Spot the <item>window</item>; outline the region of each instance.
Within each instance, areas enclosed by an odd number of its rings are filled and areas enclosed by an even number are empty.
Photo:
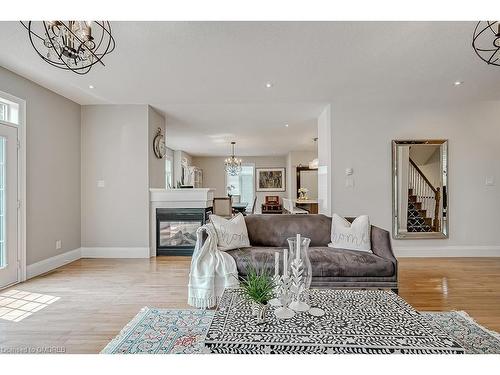
[[[8,106],[6,103],[0,102],[0,120],[4,121],[8,121]]]
[[[226,181],[227,193],[240,196],[240,202],[247,203],[247,208],[251,208],[255,194],[254,183],[254,165],[243,165],[241,173],[237,176],[231,176],[226,173]]]
[[[19,122],[19,104],[10,101],[4,98],[0,97],[0,121],[8,122],[18,124]]]

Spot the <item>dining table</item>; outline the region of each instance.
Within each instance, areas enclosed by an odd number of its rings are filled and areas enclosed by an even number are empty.
[[[243,214],[244,216],[246,213],[246,209],[248,205],[248,203],[246,202],[236,202],[238,203],[233,203],[232,206],[233,209]]]

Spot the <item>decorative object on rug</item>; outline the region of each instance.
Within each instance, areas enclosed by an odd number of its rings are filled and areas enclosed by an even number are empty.
[[[332,214],[331,239],[331,243],[327,246],[334,248],[371,252],[370,231],[371,228],[368,215],[362,215],[354,219],[351,223],[344,218],[336,214]]]
[[[500,21],[479,21],[474,29],[472,45],[475,52],[481,60],[485,61],[487,64],[492,65],[500,66]]]
[[[274,297],[269,301],[270,306],[277,307],[281,306],[281,302],[279,298],[279,289],[281,285],[281,278],[279,272],[280,256],[280,252],[276,251],[275,253],[274,272],[273,281],[274,285],[273,294]]]
[[[66,70],[70,70],[79,75],[83,75],[89,72],[94,64],[100,63],[104,66],[102,59],[114,50],[115,46],[115,42],[111,32],[111,27],[109,22],[105,21],[30,21],[21,23],[28,31],[28,35],[33,48],[42,59],[51,65]]]
[[[257,324],[263,324],[265,321],[266,313],[269,301],[272,299],[273,295],[274,284],[273,279],[266,269],[258,269],[254,266],[250,265],[247,270],[247,275],[241,278],[241,287],[246,298],[251,302],[253,315],[256,316]]]
[[[308,249],[310,242],[310,238],[302,238],[300,234],[296,234],[296,238],[288,238],[287,240],[289,244],[290,252],[293,259],[291,263],[292,293],[292,301],[288,307],[297,312],[302,312],[310,310],[310,305],[305,301],[304,301],[306,293],[308,293],[312,279],[312,269],[308,254]]]
[[[278,191],[282,192],[286,191],[285,182],[285,168],[256,168],[256,191],[268,192],[273,191]]]
[[[204,345],[204,340],[215,312],[208,310],[176,310],[149,308],[145,307],[121,330],[120,334],[107,345],[101,352],[105,354],[129,354],[150,353],[158,354],[162,353],[169,354],[198,354],[210,352]],[[422,312],[421,315],[434,327],[446,333],[461,345],[467,354],[500,354],[500,335],[478,324],[463,311],[453,311],[451,312]]]
[[[236,158],[235,155],[234,149],[236,142],[232,141],[231,143],[232,149],[232,153],[230,157],[226,159],[224,163],[225,167],[225,171],[231,176],[238,176],[241,172],[242,168],[241,163],[242,165],[242,159]]]
[[[224,251],[233,249],[250,247],[250,245],[247,228],[243,214],[239,213],[230,219],[215,215],[210,215],[209,218],[215,229],[217,236],[217,246],[219,250]]]
[[[245,299],[241,290],[235,289],[225,291],[217,307],[215,315],[205,339],[205,344],[214,353],[262,354],[267,353],[345,353],[390,354],[394,353],[411,354],[459,354],[464,352],[463,347],[449,334],[432,326],[426,318],[416,311],[400,297],[391,292],[379,290],[311,289],[310,294],[311,305],[321,307],[326,313],[321,317],[314,317],[309,314],[300,313],[289,319],[281,320],[269,314],[265,323],[258,326],[252,325],[251,304]]]
[[[217,246],[217,234],[212,224],[206,224],[197,229],[196,233],[197,239],[191,262],[188,287],[188,305],[199,308],[210,308],[215,306],[226,288],[235,288],[239,286],[236,263],[233,257],[225,252],[219,250]],[[203,233],[206,232],[206,239],[203,241]]]
[[[276,285],[276,290],[275,292],[278,297],[280,303],[278,308],[274,312],[275,316],[279,319],[288,319],[292,318],[296,314],[293,310],[288,307],[291,301],[292,291],[292,279],[289,275],[289,256],[288,249],[283,249],[283,273],[279,279],[278,283]],[[275,271],[276,274],[276,268]]]

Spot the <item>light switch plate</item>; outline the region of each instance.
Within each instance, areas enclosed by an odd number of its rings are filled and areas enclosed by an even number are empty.
[[[98,180],[97,183],[97,187],[102,188],[106,187],[105,186],[105,181],[103,180]]]
[[[485,181],[485,185],[488,186],[494,186],[495,184],[495,180],[494,176],[487,176]]]

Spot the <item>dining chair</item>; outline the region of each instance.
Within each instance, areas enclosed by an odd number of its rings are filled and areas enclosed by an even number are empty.
[[[255,210],[257,198],[257,196],[255,196],[253,202],[252,206],[251,207],[250,213],[253,214],[255,214]]]
[[[286,211],[291,214],[308,214],[309,212],[301,208],[295,206],[294,202],[291,199],[283,198],[283,206],[285,210]]]
[[[232,217],[232,213],[233,213],[232,207],[231,198],[227,197],[224,197],[220,198],[214,198],[213,201],[213,214],[224,217],[228,218]]]

